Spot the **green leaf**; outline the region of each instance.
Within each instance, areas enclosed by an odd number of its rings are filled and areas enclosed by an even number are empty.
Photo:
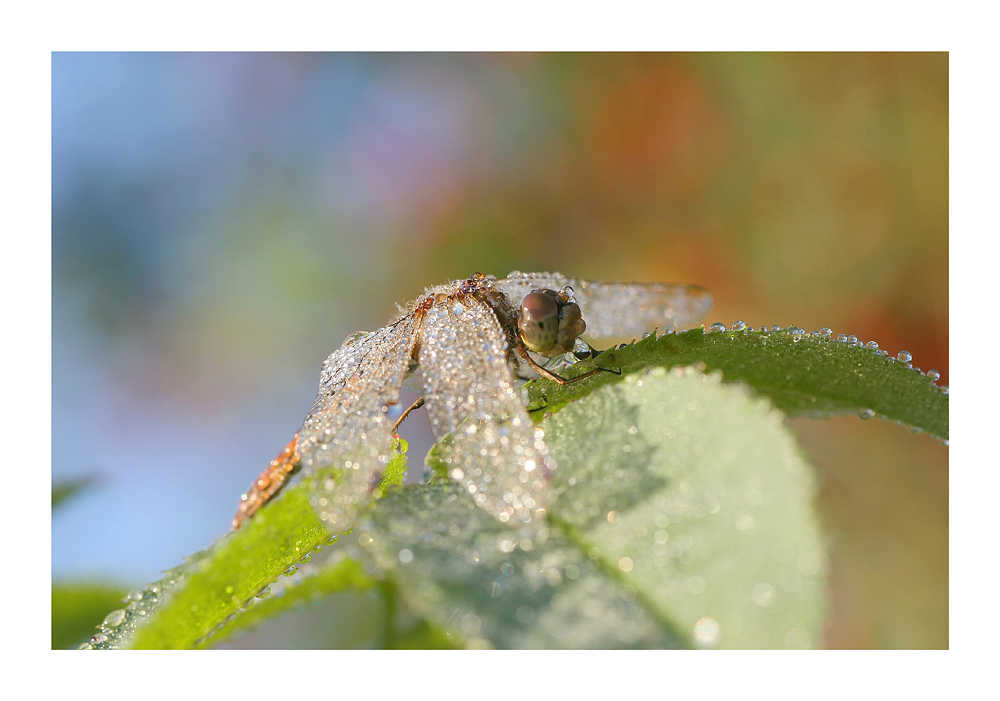
[[[474,646],[515,647],[675,647],[681,645],[733,647],[803,647],[818,644],[823,616],[822,579],[825,557],[811,504],[814,491],[811,473],[782,424],[782,414],[740,388],[720,384],[718,375],[659,369],[600,389],[541,423],[559,465],[552,478],[559,496],[549,513],[550,532],[545,542],[531,542],[476,507],[470,495],[439,475],[430,484],[410,486],[380,501],[358,539],[400,584],[400,593],[415,611]],[[433,454],[446,457],[446,444]]]
[[[407,463],[405,456],[409,449],[408,442],[401,438],[398,438],[395,448],[395,454],[386,467],[383,473],[376,496],[376,498],[380,498],[390,490],[402,487],[407,470]]]
[[[271,587],[266,596],[257,600],[253,607],[220,626],[197,642],[197,647],[207,647],[230,636],[236,632],[248,629],[280,614],[317,601],[333,593],[353,589],[367,589],[376,586],[377,582],[365,572],[361,563],[340,551],[334,561],[311,569],[303,568],[302,572],[281,579]]]
[[[394,649],[419,649],[423,650],[456,649],[460,642],[457,638],[421,618],[417,624],[413,626],[403,634],[393,640],[389,648]]]
[[[320,473],[311,480],[301,480],[287,488],[241,528],[222,537],[206,550],[198,552],[181,565],[166,572],[163,578],[142,590],[131,593],[127,607],[109,613],[101,631],[104,639],[94,644],[95,648],[187,649],[218,641],[241,625],[238,620],[254,607],[259,595],[283,574],[333,540],[310,505],[315,481],[325,477]],[[306,589],[328,586],[334,592],[346,586],[369,586],[368,582],[349,570],[340,570],[309,584]],[[397,452],[387,469],[387,474],[397,475],[405,471],[405,456]],[[285,609],[283,603],[264,606],[247,624],[259,622],[267,613],[276,614]],[[294,595],[287,603],[294,603]]]
[[[677,647],[681,642],[628,593],[621,581],[601,568],[562,533],[554,533],[532,553],[519,546],[517,532],[489,516],[453,481],[437,478],[432,483],[411,486],[385,498],[371,513],[372,527],[359,534],[359,541],[371,548],[377,562],[394,573],[402,595],[416,611],[473,647]],[[600,616],[599,625],[591,625],[586,612],[596,611]],[[568,569],[576,573],[576,581],[563,583],[563,573]]]
[[[838,414],[876,415],[926,432],[945,441],[948,437],[948,394],[929,377],[890,357],[879,355],[877,349],[833,340],[827,335],[809,333],[790,327],[784,331],[766,332],[747,330],[705,333],[700,329],[649,337],[625,347],[607,350],[592,361],[580,363],[563,373],[569,378],[597,366],[627,374],[651,366],[670,367],[703,364],[706,371],[721,370],[725,382],[745,382],[790,416],[820,418]],[[528,383],[531,401],[528,409],[553,411],[601,386],[619,381],[613,372],[604,372],[587,379],[561,386],[544,379]]]
[[[95,627],[100,623],[109,610],[119,605],[126,593],[124,589],[110,584],[74,583],[65,582],[52,584],[52,649],[67,649],[76,647],[96,633]]]
[[[52,509],[54,510],[64,502],[98,481],[96,476],[91,475],[83,477],[58,481],[53,483],[52,488]]]
[[[711,460],[686,458],[681,443],[652,439],[661,420],[663,436],[679,435],[674,411],[652,419],[652,408],[629,414],[642,401],[593,393],[632,391],[611,371],[562,387],[543,380],[529,383],[530,407],[549,433],[548,442],[562,464],[554,479],[562,495],[551,513],[549,542],[529,552],[518,545],[506,553],[510,531],[474,508],[468,496],[447,482],[401,487],[405,463],[390,463],[377,494],[386,494],[373,511],[369,534],[375,558],[400,582],[400,593],[427,622],[427,641],[505,646],[668,646],[677,645],[794,646],[816,643],[819,607],[811,597],[824,558],[809,524],[808,477],[788,477],[786,496],[774,478],[774,464],[801,464],[775,445],[787,439],[781,428],[748,425],[734,445],[733,417],[707,416],[696,432],[699,446],[730,446]],[[778,332],[739,331],[708,333],[697,330],[644,339],[563,371],[569,378],[592,367],[591,363],[623,373],[642,368],[692,364],[722,372],[724,382],[742,382],[793,416],[821,417],[844,413],[880,416],[948,439],[948,395],[929,378],[872,350],[791,329]],[[109,614],[96,647],[190,647],[215,642],[231,631],[285,610],[284,604],[267,604],[241,622],[258,594],[301,557],[327,542],[328,534],[308,504],[313,485],[302,480],[284,492],[244,528],[219,540],[142,592],[133,592],[125,609]],[[795,562],[800,571],[755,570],[725,549],[734,539],[709,532],[676,533],[669,505],[680,502],[669,490],[700,483],[715,489],[724,483],[733,485],[728,510],[740,505],[737,486],[748,496],[738,521],[769,535],[748,550],[769,567]],[[662,545],[672,552],[680,543],[686,553],[694,542],[715,558],[707,570],[687,571],[683,554],[663,560]],[[610,530],[620,518],[635,533],[667,533],[666,543],[635,536],[652,550],[632,552],[632,539],[615,538]],[[565,621],[588,614],[620,622],[616,633],[591,625],[575,629]],[[494,562],[479,551],[491,542],[505,554],[513,572],[498,580]],[[448,548],[478,553],[482,560],[468,572],[443,557]],[[344,571],[309,585],[321,589],[363,585]],[[621,422],[627,414],[645,441],[621,442]],[[734,455],[755,454],[759,446],[771,446],[771,469],[765,456],[742,457],[737,470],[728,462]],[[566,582],[567,573],[580,572],[591,587],[582,594]],[[719,406],[756,406],[745,394],[718,402]],[[398,557],[406,549],[421,566],[407,567]],[[499,602],[493,600],[506,584],[519,590]],[[612,403],[598,411],[576,417],[575,412],[603,403]],[[440,603],[457,603],[443,619]],[[682,478],[671,472],[680,465],[691,471]],[[720,580],[736,588],[719,595]],[[768,507],[753,514],[754,498]],[[662,512],[644,512],[654,500]]]

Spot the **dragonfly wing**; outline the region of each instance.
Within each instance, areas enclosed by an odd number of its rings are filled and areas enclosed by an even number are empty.
[[[422,317],[422,313],[411,313],[391,325],[367,334],[354,336],[324,361],[317,397],[299,433],[298,448],[306,478],[320,476],[312,500],[317,512],[332,532],[340,532],[353,525],[353,518],[378,483],[393,446],[392,422],[382,408],[398,401],[401,385],[408,371]]]
[[[538,525],[551,498],[547,482],[548,473],[554,466],[543,440],[544,433],[532,423],[523,406],[508,363],[507,338],[492,310],[472,296],[453,295],[435,302],[427,313],[422,330],[419,362],[424,371],[424,396],[433,434],[439,440],[450,433],[453,437],[444,450],[450,476],[470,491],[477,504],[502,522]]]
[[[652,283],[614,283],[590,282],[566,277],[558,273],[513,273],[505,279],[497,280],[493,283],[505,292],[516,307],[522,297],[537,288],[559,289],[564,286],[572,287],[587,325],[584,338],[593,340],[634,336],[657,329],[661,331],[688,328],[708,313],[712,306],[712,298],[706,290],[695,285]]]

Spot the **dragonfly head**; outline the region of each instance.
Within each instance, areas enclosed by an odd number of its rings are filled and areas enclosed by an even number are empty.
[[[518,332],[522,341],[531,350],[549,357],[573,351],[575,340],[587,329],[581,310],[574,297],[572,288],[564,287],[559,292],[549,289],[536,289],[521,300],[518,316]]]

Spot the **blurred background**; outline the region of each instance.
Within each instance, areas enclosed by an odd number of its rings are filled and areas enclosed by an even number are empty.
[[[913,354],[915,366],[938,369],[948,385],[948,54],[445,54],[59,54],[52,58],[53,481],[96,480],[53,509],[53,583],[93,584],[89,594],[137,588],[227,531],[239,496],[298,428],[314,397],[321,361],[353,331],[380,327],[426,286],[482,272],[553,270],[584,279],[699,283],[711,290],[717,305],[706,322],[823,326]],[[948,647],[948,453],[937,441],[888,423],[847,418],[791,423],[820,476],[819,505],[831,546],[828,647]],[[342,601],[303,616],[282,618],[234,645],[292,647],[365,645],[365,637],[331,621]],[[413,470],[431,444],[425,418],[405,423]],[[359,618],[379,603],[363,598],[350,604]]]

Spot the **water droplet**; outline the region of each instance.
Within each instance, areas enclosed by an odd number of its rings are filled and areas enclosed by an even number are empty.
[[[800,572],[806,575],[814,575],[818,573],[822,566],[822,560],[815,553],[809,552],[805,552],[798,557],[797,562],[797,566]]]
[[[762,333],[766,333],[768,332],[768,328],[767,327],[762,325],[759,329],[760,332]]]
[[[805,329],[793,325],[786,328],[786,332],[792,334],[805,334]]]
[[[778,332],[782,331],[782,327],[778,325],[774,325],[770,328],[772,332]]]
[[[819,329],[819,334],[823,336],[829,336],[833,333],[831,329],[827,327],[822,327],[824,328]]]
[[[693,629],[693,635],[694,641],[699,648],[715,647],[719,642],[721,635],[721,630],[718,622],[709,617],[703,617],[697,621]]]
[[[746,329],[746,324],[742,320],[738,320],[732,325],[731,330],[734,331],[742,331]]]
[[[296,572],[298,568],[297,565],[292,565],[290,566],[282,573],[286,576],[291,576]]]
[[[897,354],[896,359],[904,363],[912,361],[912,356],[907,350],[902,350]]]
[[[811,637],[808,632],[803,629],[797,628],[788,632],[785,638],[785,642],[788,647],[792,649],[802,649],[800,650],[810,649],[811,645]]]
[[[925,375],[930,378],[934,382],[941,378],[940,372],[935,369],[931,369],[926,371]]]
[[[940,387],[940,391],[944,394],[949,394],[949,387],[945,385],[944,385]]]
[[[726,331],[726,327],[722,322],[717,322],[712,324],[708,327],[707,332],[710,333],[721,332]]]
[[[768,606],[773,602],[775,594],[775,590],[773,586],[766,582],[757,584],[752,590],[751,597],[755,604],[762,607]]]
[[[864,420],[867,420],[871,418],[875,415],[874,411],[870,409],[865,409],[859,412],[859,417]]]
[[[257,598],[265,598],[269,595],[271,590],[269,585],[264,586],[257,594]]]
[[[115,628],[123,622],[126,616],[126,610],[119,610],[113,611],[106,616],[101,625],[108,628]]]
[[[857,345],[858,343],[858,338],[854,335],[849,335],[847,338],[847,342],[852,345]]]
[[[310,561],[312,557],[313,552],[309,552],[304,555],[298,560],[303,563],[306,563]]]
[[[876,351],[876,354],[883,357],[888,356],[888,352],[880,349]]]
[[[481,629],[481,621],[478,616],[470,612],[463,617],[461,623],[461,630],[467,635],[474,635]]]
[[[865,344],[865,348],[875,350],[873,349],[878,349],[878,343],[873,340]]]
[[[846,335],[842,333],[837,336],[835,340],[838,342],[844,342],[846,343],[848,339],[847,335]]]

